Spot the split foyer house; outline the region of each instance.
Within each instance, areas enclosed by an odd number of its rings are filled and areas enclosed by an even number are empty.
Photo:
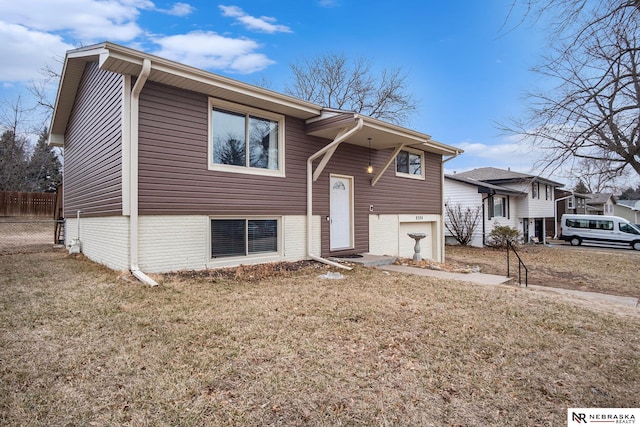
[[[546,219],[549,218],[553,221],[555,213],[554,189],[562,184],[537,176],[490,167],[486,167],[445,176],[444,195],[446,204],[459,205],[463,208],[479,209],[481,214],[479,223],[475,231],[471,242],[471,246],[483,246],[495,226],[509,226],[518,230],[525,242],[545,242],[547,236],[553,235],[554,230],[546,230]],[[446,234],[448,241],[456,242],[447,230]]]
[[[77,238],[84,255],[113,269],[130,269],[142,280],[148,279],[144,272],[162,272],[288,260],[314,259],[331,263],[326,258],[362,253],[411,257],[415,242],[406,233],[423,231],[422,255],[441,262],[444,257],[443,210],[443,161],[463,151],[432,140],[431,136],[352,112],[335,110],[107,42],[67,52],[50,131],[50,143],[64,148],[65,164],[63,197],[67,244]]]

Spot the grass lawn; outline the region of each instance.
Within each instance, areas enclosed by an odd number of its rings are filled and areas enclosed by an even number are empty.
[[[568,407],[640,407],[640,315],[632,309],[615,314],[574,305],[560,298],[515,287],[486,287],[383,272],[360,267],[346,273],[343,280],[321,279],[327,267],[311,264],[297,271],[272,272],[246,269],[234,275],[183,274],[154,276],[162,285],[154,289],[62,251],[0,256],[0,424],[5,426],[42,425],[182,425],[384,425],[565,426]]]

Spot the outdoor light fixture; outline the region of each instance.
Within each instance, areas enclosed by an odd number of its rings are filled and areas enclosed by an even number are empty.
[[[368,163],[367,172],[368,174],[372,174],[373,172],[373,167],[371,163],[371,139],[373,138],[368,138],[369,147],[368,152],[369,161]]]

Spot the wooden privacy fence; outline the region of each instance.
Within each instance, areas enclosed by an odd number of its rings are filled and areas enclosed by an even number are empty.
[[[0,194],[0,216],[33,216],[54,218],[55,216],[57,193],[40,193],[18,192],[10,192],[2,191]]]

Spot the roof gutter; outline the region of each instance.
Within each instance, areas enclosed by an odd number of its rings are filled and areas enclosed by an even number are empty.
[[[345,140],[362,129],[364,122],[363,118],[359,118],[356,126],[338,136],[329,144],[325,146],[317,152],[310,156],[307,161],[307,255],[310,259],[336,267],[351,270],[351,268],[341,264],[334,262],[313,254],[313,197],[312,199],[314,177],[313,170],[313,161],[325,154],[331,153]]]
[[[138,205],[139,183],[138,178],[139,167],[138,157],[139,153],[138,149],[139,125],[139,97],[150,73],[151,65],[151,60],[144,58],[142,69],[131,92],[130,105],[131,103],[130,114],[130,228],[129,232],[130,240],[130,268],[131,272],[137,279],[146,284],[152,286],[158,286],[158,283],[142,272],[138,266]]]

